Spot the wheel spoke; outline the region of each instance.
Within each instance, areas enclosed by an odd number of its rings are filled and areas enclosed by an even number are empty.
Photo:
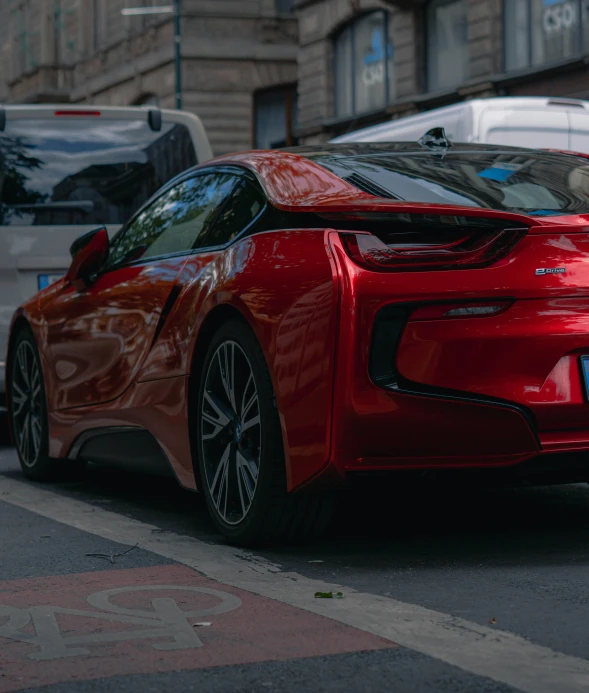
[[[30,387],[30,383],[28,367],[28,361],[26,351],[26,344],[22,343],[19,347],[17,357],[19,367],[22,378],[27,388]]]
[[[20,415],[27,400],[26,395],[20,387],[13,381],[12,396],[12,400],[13,406],[16,405],[16,407],[13,412],[13,415],[16,416]]]
[[[31,370],[31,382],[32,397],[35,401],[40,393],[41,387],[39,375],[39,369],[34,361]]]
[[[229,468],[229,461],[231,448],[231,444],[228,444],[225,449],[218,464],[215,476],[209,488],[217,509],[219,509],[223,489],[227,487],[227,480]],[[215,489],[217,489],[217,497],[215,500]]]
[[[243,420],[247,419],[247,417],[252,407],[257,404],[258,398],[257,391],[255,388],[255,383],[253,386],[253,391],[246,403],[246,397],[250,388],[250,385],[253,384],[253,376],[251,372],[244,390],[242,398],[240,415]]]
[[[30,415],[27,411],[23,424],[22,430],[20,436],[20,445],[19,445],[21,453],[26,462],[29,458],[28,454],[29,450],[28,448],[29,444],[28,430]]]
[[[213,431],[202,435],[203,440],[209,440],[216,437],[221,431],[225,429],[230,422],[229,418],[222,410],[219,404],[218,404],[210,393],[205,391],[204,397],[212,412],[203,410],[202,413],[202,420],[213,427]]]
[[[257,469],[254,477],[252,474],[249,462],[240,451],[237,451],[236,457],[237,479],[242,507],[245,516],[246,509],[244,505],[244,500],[242,492],[242,486],[244,490],[247,498],[247,507],[249,507],[253,499],[257,478]]]
[[[35,458],[37,454],[40,446],[42,429],[40,421],[38,416],[31,416],[31,433],[33,445],[34,452]]]
[[[235,350],[233,342],[225,343],[222,348],[217,352],[221,378],[225,392],[230,404],[234,411],[236,410],[235,397]],[[221,357],[221,350],[223,354]]]
[[[259,414],[253,417],[247,421],[243,421],[242,424],[242,432],[244,432],[249,429],[255,426],[260,424],[260,418]]]

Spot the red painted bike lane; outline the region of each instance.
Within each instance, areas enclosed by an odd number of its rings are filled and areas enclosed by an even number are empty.
[[[396,646],[387,641],[323,617],[204,578],[190,568],[174,565],[105,571],[0,582],[0,693],[67,681],[88,680],[126,674],[144,674],[303,658],[391,648]]]

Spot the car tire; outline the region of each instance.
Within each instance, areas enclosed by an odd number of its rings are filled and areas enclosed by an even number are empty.
[[[335,506],[334,498],[327,494],[288,494],[282,432],[270,375],[260,346],[250,327],[240,320],[231,320],[224,324],[211,339],[204,361],[198,389],[196,439],[200,481],[209,512],[217,528],[231,543],[251,547],[286,542],[305,541],[322,535],[328,526]]]
[[[9,378],[7,384],[10,422],[12,435],[23,473],[32,481],[49,481],[70,478],[77,478],[85,469],[85,464],[67,460],[57,460],[49,457],[49,440],[46,391],[41,361],[33,333],[29,327],[23,327],[18,333],[11,347],[9,358]]]

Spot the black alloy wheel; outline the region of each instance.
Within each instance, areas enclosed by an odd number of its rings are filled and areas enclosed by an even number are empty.
[[[9,376],[7,384],[9,405],[9,410],[13,439],[23,472],[30,480],[45,481],[76,475],[84,469],[84,463],[65,460],[56,460],[49,457],[49,442],[46,395],[43,372],[40,358],[33,333],[29,327],[23,327],[16,336],[9,353]]]
[[[282,433],[271,380],[262,350],[249,326],[240,320],[231,320],[222,326],[211,341],[204,362],[198,395],[196,444],[201,484],[209,511],[218,529],[231,541],[240,545],[254,546],[283,541],[290,541],[320,535],[330,519],[333,506],[332,498],[322,495],[288,494],[286,488],[286,473]]]

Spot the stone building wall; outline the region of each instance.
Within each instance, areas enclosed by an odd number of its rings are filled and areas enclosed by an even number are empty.
[[[173,108],[175,103],[174,48],[173,22],[169,15],[123,17],[120,10],[127,7],[164,4],[153,0],[59,0],[2,0],[0,12],[9,15],[9,30],[0,36],[4,61],[9,66],[6,74],[3,99],[12,102],[63,102],[125,105],[150,102]],[[184,0],[182,26],[182,71],[184,108],[195,112],[202,118],[215,152],[219,153],[252,147],[255,94],[266,89],[297,83],[297,23],[294,15],[281,13],[277,10],[284,5],[272,0]],[[17,20],[26,23],[34,60],[23,55]],[[54,7],[59,7],[59,16],[55,16]],[[3,8],[6,1],[11,9]]]

